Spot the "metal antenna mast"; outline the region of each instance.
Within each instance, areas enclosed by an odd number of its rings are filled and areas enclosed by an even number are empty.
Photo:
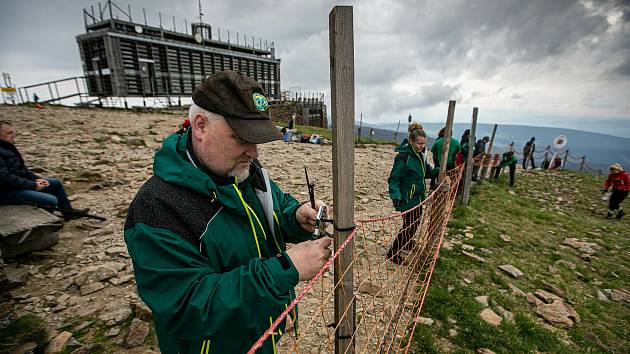
[[[202,8],[201,0],[198,1],[199,9],[199,22],[202,23],[203,23],[202,18],[203,17]]]

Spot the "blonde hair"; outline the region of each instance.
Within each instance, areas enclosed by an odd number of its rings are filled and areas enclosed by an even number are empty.
[[[426,137],[426,133],[423,129],[421,124],[416,122],[412,122],[409,126],[408,131],[408,140],[411,141],[415,141],[419,136],[427,138]]]
[[[421,124],[417,122],[414,121],[409,124],[408,131],[410,133],[414,130],[418,129],[423,130],[423,128]]]

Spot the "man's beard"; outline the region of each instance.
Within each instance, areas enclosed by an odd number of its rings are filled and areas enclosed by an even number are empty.
[[[228,177],[235,177],[238,182],[244,181],[245,180],[249,177],[250,173],[250,166],[248,165],[247,167],[239,169],[240,168],[235,168],[228,172]]]

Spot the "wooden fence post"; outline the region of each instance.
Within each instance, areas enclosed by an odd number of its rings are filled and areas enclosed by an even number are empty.
[[[490,143],[487,151],[485,155],[484,154],[483,164],[481,167],[481,171],[479,175],[479,180],[481,181],[485,178],[488,171],[488,164],[490,163],[490,159],[494,140],[497,128],[497,124],[494,124],[493,131],[491,137]]]
[[[446,175],[448,158],[448,154],[450,146],[450,141],[452,132],[452,128],[454,116],[456,101],[450,99],[448,109],[446,127],[443,139],[443,145],[442,147],[440,167],[438,179],[438,185],[445,179]]]
[[[565,153],[564,159],[562,165],[562,169],[564,169],[565,168],[569,153],[569,152],[568,148]]]
[[[493,165],[490,170],[490,174],[489,179],[491,179],[495,176],[497,167],[499,165],[500,161],[500,155],[499,153],[495,153],[494,157],[491,164]]]
[[[582,172],[584,168],[585,160],[585,156],[583,156],[582,159],[579,171]]]
[[[355,110],[354,92],[354,51],[353,28],[353,8],[349,6],[334,6],[329,15],[329,32],[332,124],[333,152],[333,192],[334,218],[337,227],[334,232],[334,249],[338,248],[343,241],[351,234],[354,221],[354,148],[353,138]],[[354,353],[355,309],[353,305],[353,293],[354,289],[352,261],[354,256],[354,243],[352,240],[334,262],[334,283],[340,285],[335,289],[334,304],[334,317],[337,327],[335,335],[335,353]]]
[[[474,168],[473,163],[473,155],[475,147],[476,139],[476,127],[477,123],[478,107],[473,108],[472,122],[470,134],[469,139],[469,148],[468,155],[466,161],[466,169],[464,179],[464,184],[462,198],[463,204],[467,207],[469,199],[472,174]]]

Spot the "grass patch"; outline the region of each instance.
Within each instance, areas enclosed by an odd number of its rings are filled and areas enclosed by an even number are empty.
[[[20,346],[29,342],[36,342],[39,347],[46,344],[48,335],[45,325],[45,321],[39,317],[31,314],[27,314],[17,319],[12,321],[8,326],[0,331],[0,353],[12,353]]]
[[[497,181],[487,182],[473,187],[469,206],[455,205],[449,225],[449,235],[445,238],[476,247],[472,252],[488,260],[482,264],[463,255],[458,245],[449,251],[442,248],[421,315],[439,320],[431,327],[419,325],[411,347],[418,352],[473,352],[480,348],[487,348],[499,353],[549,352],[554,353],[584,352],[595,353],[604,352],[625,353],[630,345],[630,309],[621,303],[599,301],[596,295],[596,290],[628,288],[630,266],[624,250],[630,249],[630,240],[626,237],[630,224],[628,219],[611,221],[603,218],[606,209],[600,198],[598,190],[604,179],[600,177],[566,171],[557,171],[553,173],[537,172],[517,175],[516,186],[509,189],[505,175]],[[535,313],[535,307],[522,298],[514,296],[508,288],[509,282],[527,293],[540,289],[550,291],[547,284],[552,284],[561,290],[582,319],[569,330],[545,324]],[[481,295],[489,295],[491,308],[503,307],[514,314],[514,323],[503,320],[499,328],[484,323],[478,315],[482,307],[473,298]],[[576,238],[583,241],[597,243],[600,247],[590,263],[579,257],[582,252],[562,244],[564,238]],[[522,270],[525,276],[515,279],[498,269],[501,264],[511,264]],[[471,240],[462,235],[468,226],[474,236]],[[556,262],[561,260],[575,264],[575,270]],[[512,242],[505,242],[500,237],[501,233],[509,236]],[[448,329],[456,329],[457,335],[449,337]],[[451,324],[447,318],[455,319],[457,323]],[[556,269],[555,273],[550,272],[550,266]]]

